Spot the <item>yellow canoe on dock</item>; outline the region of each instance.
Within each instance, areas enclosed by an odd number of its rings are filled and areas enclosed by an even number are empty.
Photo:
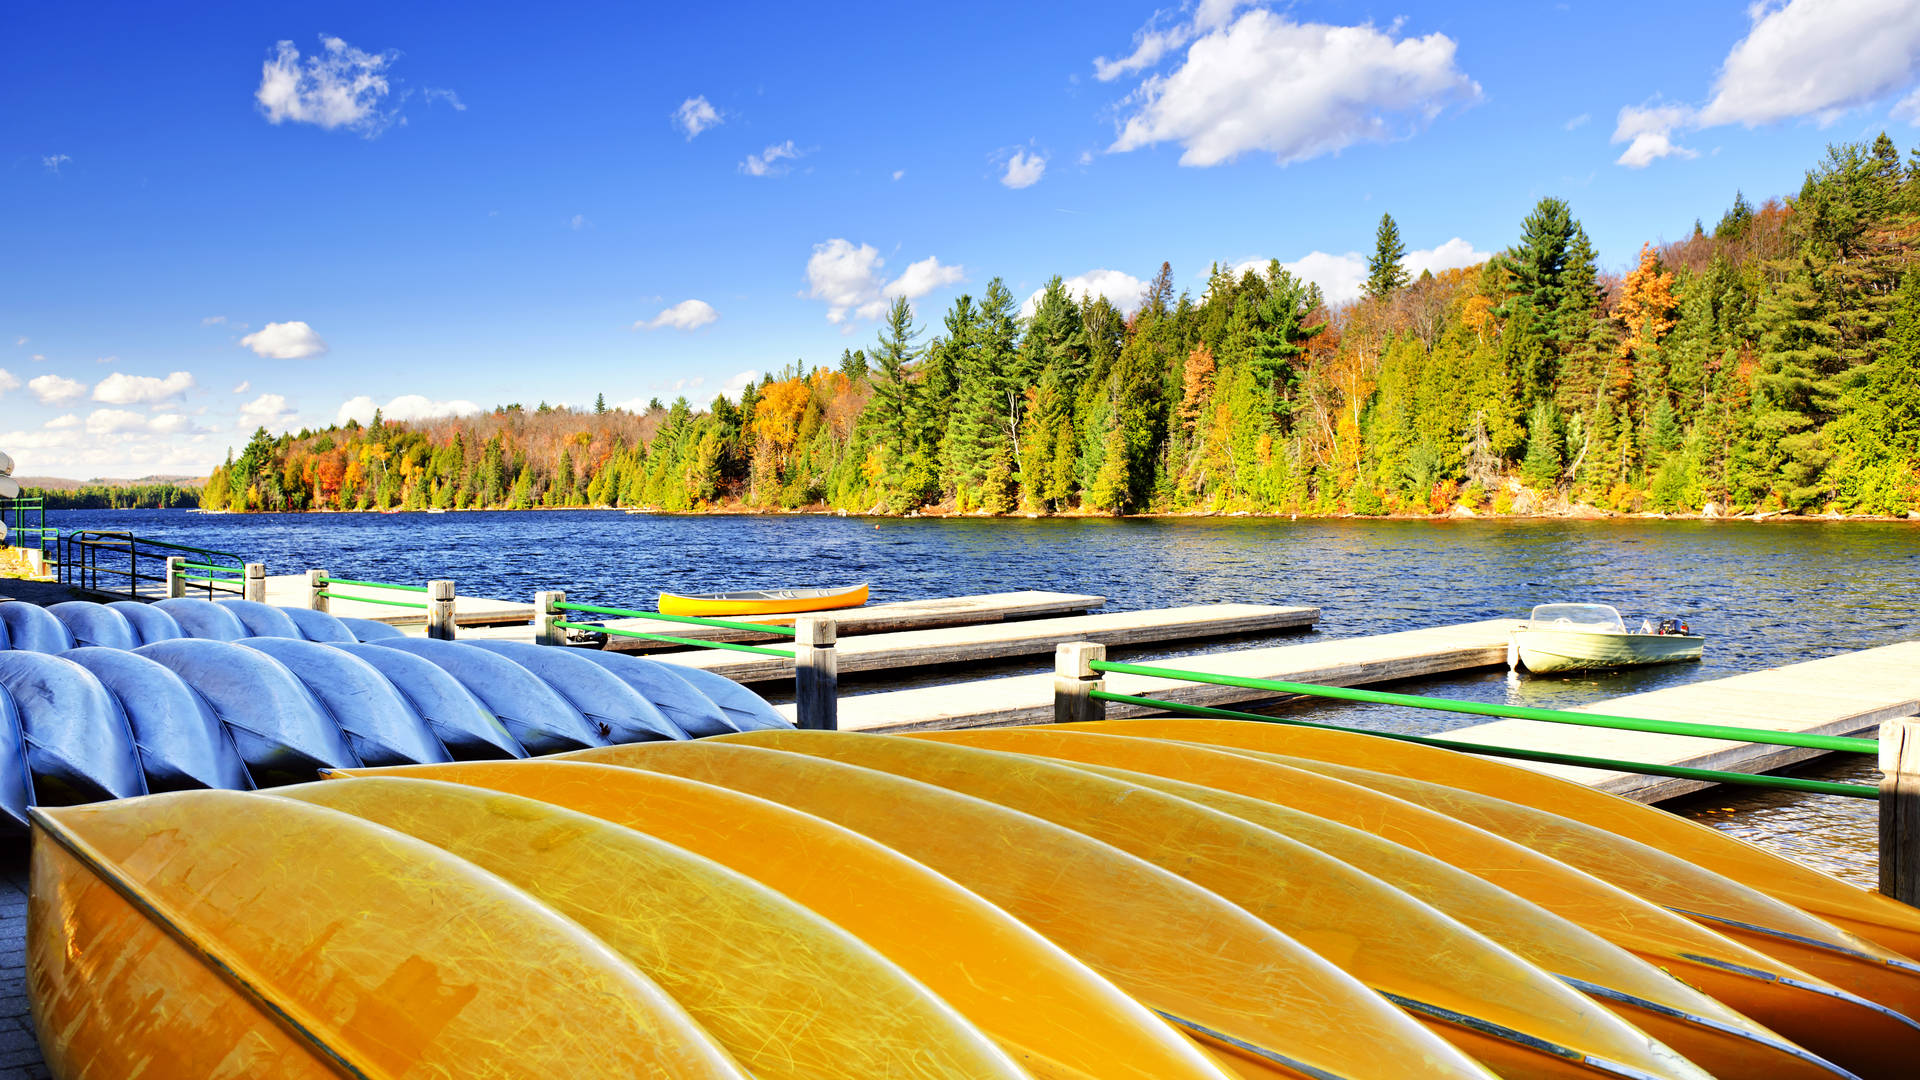
[[[721,618],[805,613],[859,607],[868,602],[869,584],[836,588],[807,588],[739,591],[722,593],[686,595],[662,592],[658,598],[657,611],[667,615]]]

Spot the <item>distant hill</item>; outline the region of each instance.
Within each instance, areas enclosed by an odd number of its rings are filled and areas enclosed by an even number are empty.
[[[24,488],[34,488],[51,491],[74,491],[86,487],[127,487],[160,484],[169,484],[198,486],[204,483],[204,477],[181,475],[160,475],[156,474],[137,478],[94,478],[82,481],[56,477],[18,476],[13,478]]]

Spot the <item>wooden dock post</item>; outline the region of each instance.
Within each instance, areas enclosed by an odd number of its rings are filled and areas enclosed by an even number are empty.
[[[1104,690],[1104,677],[1092,669],[1091,663],[1106,660],[1106,648],[1104,644],[1089,642],[1062,642],[1056,646],[1054,689],[1054,721],[1059,724],[1100,721],[1106,718],[1105,702],[1091,697],[1093,691]]]
[[[534,607],[535,645],[564,646],[567,642],[566,630],[553,624],[564,619],[565,613],[554,609],[554,604],[565,602],[567,593],[557,590],[535,591],[533,602]]]
[[[455,638],[455,582],[447,579],[435,579],[428,582],[427,636],[432,639],[451,640]]]
[[[837,730],[837,680],[836,621],[830,617],[803,615],[795,619],[795,672],[796,724],[801,729]]]
[[[326,591],[327,570],[322,569],[310,569],[307,573],[307,607],[312,610],[326,612],[330,610],[330,598],[322,594]]]
[[[184,569],[181,564],[185,561],[183,557],[174,556],[165,558],[165,593],[168,598],[184,598],[186,582],[183,577]],[[137,586],[139,582],[135,581],[133,585]]]
[[[1879,763],[1883,776],[1880,783],[1879,854],[1880,892],[1910,905],[1920,906],[1920,718],[1904,717],[1884,721],[1879,728]]]
[[[243,598],[250,601],[264,603],[266,599],[266,569],[263,563],[244,563]]]

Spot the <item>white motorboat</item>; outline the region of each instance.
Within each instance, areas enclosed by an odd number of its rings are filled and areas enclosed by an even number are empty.
[[[1705,637],[1690,633],[1684,622],[1666,618],[1657,625],[1644,622],[1640,631],[1629,631],[1615,607],[1594,603],[1555,603],[1535,606],[1528,620],[1516,628],[1509,647],[1509,667],[1518,665],[1533,673],[1558,673],[1701,660]]]

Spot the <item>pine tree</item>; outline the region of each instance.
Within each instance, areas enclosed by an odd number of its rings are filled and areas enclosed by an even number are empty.
[[[1375,250],[1368,263],[1369,270],[1365,293],[1370,299],[1381,300],[1408,283],[1410,277],[1402,262],[1407,254],[1396,224],[1390,214],[1383,214],[1377,227]]]
[[[1534,407],[1528,422],[1528,448],[1521,466],[1522,479],[1531,487],[1545,489],[1557,484],[1564,466],[1559,414],[1550,402],[1543,400]]]

